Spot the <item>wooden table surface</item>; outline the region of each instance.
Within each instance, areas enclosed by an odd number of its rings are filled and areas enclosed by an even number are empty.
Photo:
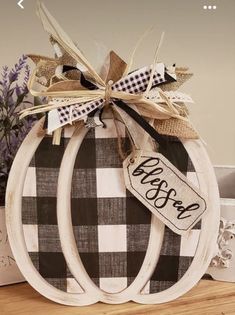
[[[198,285],[182,297],[170,303],[155,305],[141,305],[131,302],[120,305],[107,305],[102,303],[98,303],[94,305],[85,307],[70,307],[57,304],[44,298],[26,283],[0,287],[0,314],[3,315],[55,315],[68,315],[72,314],[81,315],[113,315],[126,314],[135,315],[144,314],[148,315],[153,314],[166,315],[186,315],[190,314],[203,315],[224,315],[235,314],[235,284],[231,283],[219,282],[207,280],[201,280]]]

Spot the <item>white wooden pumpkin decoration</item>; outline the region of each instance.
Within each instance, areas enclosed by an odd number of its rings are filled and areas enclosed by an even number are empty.
[[[98,74],[64,32],[43,5],[39,4],[38,12],[56,50],[56,59],[37,56],[30,56],[38,64],[29,85],[32,94],[48,97],[49,104],[25,110],[22,115],[44,112],[50,112],[36,124],[26,138],[19,150],[12,167],[7,189],[7,224],[9,239],[17,263],[22,273],[29,283],[45,297],[62,304],[82,306],[100,301],[115,304],[131,301],[147,304],[163,303],[175,299],[192,288],[206,271],[214,252],[219,223],[219,199],[214,172],[203,145],[188,121],[184,101],[191,101],[190,97],[176,90],[190,74],[183,68],[169,69],[155,61],[153,66],[130,72],[127,65],[112,51],[110,55],[110,66]],[[54,132],[53,137],[42,132],[43,125],[49,133]]]

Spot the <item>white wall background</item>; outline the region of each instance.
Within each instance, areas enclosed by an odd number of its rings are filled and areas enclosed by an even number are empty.
[[[160,54],[161,60],[168,64],[188,65],[194,73],[194,77],[180,89],[191,95],[196,103],[190,106],[191,119],[203,138],[207,143],[210,156],[214,164],[235,164],[235,46],[235,0],[118,0],[44,0],[45,4],[67,32],[76,41],[89,58],[92,63],[96,64],[99,55],[95,41],[118,52],[123,58],[127,60],[134,45],[141,34],[149,27],[154,25],[156,30],[147,38],[137,54],[134,67],[151,63],[156,43],[163,29],[167,33]],[[17,0],[0,0],[0,66],[13,64],[22,53],[33,53],[53,55],[48,39],[35,13],[36,0],[24,0],[25,9],[21,10],[16,4]],[[204,10],[202,6],[206,4],[218,5],[216,10]]]

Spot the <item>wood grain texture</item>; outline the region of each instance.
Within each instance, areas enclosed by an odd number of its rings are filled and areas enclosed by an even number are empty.
[[[99,303],[91,306],[81,307],[73,307],[60,305],[48,300],[42,296],[26,283],[3,287],[0,288],[0,315],[42,315],[47,314],[54,315],[68,315],[72,314],[81,315],[118,315],[122,314],[135,315],[143,315],[141,314],[153,315],[157,314],[164,315],[203,315],[235,315],[235,283],[220,282],[207,280],[201,280],[198,285],[182,297],[172,302],[158,305],[141,305],[131,302],[119,305],[110,305]]]

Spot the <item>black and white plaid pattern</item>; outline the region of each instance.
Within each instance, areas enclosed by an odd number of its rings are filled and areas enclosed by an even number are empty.
[[[125,189],[123,176],[122,163],[117,152],[117,141],[115,128],[112,120],[105,120],[107,128],[97,128],[90,130],[83,142],[76,159],[73,177],[71,203],[73,228],[79,252],[83,263],[92,280],[102,289],[111,292],[116,292],[125,288],[135,279],[144,259],[149,239],[151,212]],[[51,146],[51,137],[46,137],[40,145],[28,170],[24,190],[22,220],[28,251],[35,266],[44,279],[57,288],[69,292],[82,292],[81,288],[68,269],[60,245],[56,216],[56,191],[57,181],[60,164],[68,139],[64,137],[60,146]],[[143,293],[151,293],[158,292],[167,288],[179,280],[188,269],[195,252],[200,231],[200,223],[186,236],[180,237],[166,227],[160,258],[155,271],[150,280],[144,288]],[[193,166],[183,146],[177,139],[166,137],[168,147],[164,152],[160,147],[160,152],[166,156],[177,168],[197,185],[197,181]],[[124,125],[119,125],[122,129],[124,148],[128,151],[129,143],[125,135]]]
[[[133,72],[124,78],[121,79],[115,83],[112,87],[114,91],[122,91],[128,93],[137,94],[142,92],[146,90],[151,74],[151,67],[145,67]],[[165,76],[165,68],[164,64],[160,63],[162,64],[158,64],[153,77],[153,82],[152,87],[154,87],[165,82],[166,81]]]
[[[128,93],[137,94],[142,92],[146,90],[151,74],[151,66],[147,67],[144,67],[129,74],[125,77],[113,84],[112,89],[114,91],[122,91]],[[97,101],[79,104],[76,103],[72,105],[73,107],[71,111],[70,106],[61,107],[57,109],[59,116],[60,123],[63,125],[71,121],[83,118],[97,108],[102,106],[104,103],[104,99],[99,99]],[[163,63],[159,63],[156,68],[155,73],[153,77],[153,82],[152,87],[159,85],[166,82],[167,80],[165,77],[165,66]],[[63,99],[53,99],[52,103],[56,103],[63,102]]]
[[[104,102],[104,99],[100,99],[94,102],[91,102],[79,104],[75,103],[73,106],[71,111],[70,106],[68,106],[62,107],[57,109],[59,116],[60,123],[63,125],[71,120],[76,120],[86,116],[93,111],[98,108],[102,106]],[[62,100],[58,99],[56,99],[60,102]]]

